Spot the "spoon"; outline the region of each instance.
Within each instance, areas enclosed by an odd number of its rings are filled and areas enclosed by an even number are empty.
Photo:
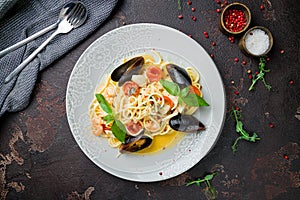
[[[63,20],[59,22],[57,30],[46,40],[28,57],[16,68],[4,79],[5,83],[9,82],[9,81],[23,69],[24,69],[27,64],[48,44],[56,35],[60,34],[64,34],[69,32],[74,28],[76,28],[80,26],[84,23],[87,18],[87,12],[86,7],[80,2],[75,3],[77,4],[72,4],[73,8],[70,12],[68,17],[64,18]]]
[[[48,32],[58,26],[58,25],[62,20],[66,19],[69,15],[73,13],[74,11],[75,5],[79,2],[72,2],[67,4],[61,9],[57,22],[51,25],[36,33],[21,41],[1,51],[0,52],[0,58],[1,58],[7,54],[17,49],[31,41],[44,34]]]

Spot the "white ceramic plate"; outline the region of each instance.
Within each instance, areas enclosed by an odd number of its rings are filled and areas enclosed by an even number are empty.
[[[225,115],[225,94],[223,84],[219,73],[211,58],[199,44],[189,37],[177,30],[161,25],[144,23],[140,24],[127,25],[111,31],[102,36],[89,46],[79,59],[75,66],[69,79],[66,96],[66,107],[68,120],[73,136],[83,152],[98,166],[109,173],[121,178],[134,181],[147,182],[164,180],[179,175],[192,167],[200,161],[212,148],[216,142],[223,126]],[[101,138],[94,136],[90,130],[90,125],[88,113],[88,108],[94,97],[95,90],[101,81],[102,75],[109,73],[117,66],[120,65],[123,59],[147,52],[153,49],[159,52],[165,61],[171,61],[182,67],[195,66],[200,73],[201,79],[200,81],[203,86],[203,93],[205,100],[211,105],[208,107],[201,107],[199,112],[195,115],[206,125],[206,130],[199,133],[186,134],[184,138],[175,146],[155,155],[134,155],[126,154],[116,157],[118,150],[110,147],[106,139]]]

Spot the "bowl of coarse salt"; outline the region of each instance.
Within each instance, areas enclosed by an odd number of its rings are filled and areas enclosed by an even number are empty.
[[[239,46],[243,52],[251,56],[262,56],[268,54],[271,49],[273,45],[273,38],[271,33],[267,28],[260,26],[255,26],[248,30],[239,41]]]

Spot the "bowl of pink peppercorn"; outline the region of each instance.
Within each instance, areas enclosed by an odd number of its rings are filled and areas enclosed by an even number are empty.
[[[220,21],[220,27],[222,31],[228,34],[235,35],[241,34],[242,33],[246,31],[249,26],[251,22],[251,13],[248,7],[242,3],[236,2],[228,5],[223,9],[221,14]]]

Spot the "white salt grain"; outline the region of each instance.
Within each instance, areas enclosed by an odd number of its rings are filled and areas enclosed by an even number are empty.
[[[245,46],[246,48],[251,54],[259,56],[265,53],[269,47],[270,43],[270,40],[268,34],[264,31],[260,29],[254,29],[246,35],[245,40]]]

